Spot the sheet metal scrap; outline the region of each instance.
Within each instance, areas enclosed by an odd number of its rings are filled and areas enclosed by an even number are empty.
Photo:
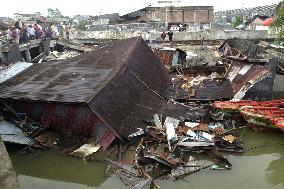
[[[226,126],[229,124],[210,124],[186,121],[169,117],[162,119],[159,118],[159,124],[157,124],[157,116],[155,116],[153,121],[149,122],[149,126],[143,131],[143,137],[137,146],[132,167],[141,168],[146,171],[146,174],[152,175],[154,179],[166,177],[170,177],[176,180],[203,169],[216,170],[226,170],[231,169],[232,165],[230,163],[225,157],[217,152],[223,150],[233,152],[240,150],[242,146],[237,136],[230,132],[226,133],[226,131],[233,126]],[[224,128],[222,131],[218,130],[215,133],[215,129],[220,127]],[[168,130],[168,125],[170,125],[170,134]],[[147,180],[138,182],[143,182],[147,183]]]
[[[2,112],[4,117],[7,117],[9,121],[2,120],[0,124],[0,132],[3,137],[3,141],[6,142],[10,142],[14,143],[27,145],[32,146],[38,146],[39,143],[34,139],[44,130],[41,126],[41,125],[34,121],[24,114],[18,113],[7,104],[3,102],[3,107]]]
[[[172,92],[172,98],[175,100],[180,101],[184,100],[191,101],[204,101],[222,99],[229,99],[233,97],[232,85],[228,79],[224,78],[218,74],[216,73],[212,73],[211,75],[207,76],[198,76],[193,78],[182,76],[173,75],[172,78],[172,85],[170,88],[170,90],[175,92]]]
[[[172,170],[171,171],[171,175],[174,180],[180,179],[195,172],[197,172],[203,169],[205,169],[215,164],[211,161],[203,160],[193,160],[182,166],[180,166]]]
[[[115,172],[115,173],[121,180],[125,185],[132,189],[149,189],[153,181],[153,178],[149,177],[149,175],[145,175],[141,169],[139,168],[132,167],[126,164],[121,163],[113,161],[109,159],[106,159],[106,160],[112,167]]]
[[[4,120],[2,121],[0,121],[0,135],[3,141],[6,142],[14,143],[18,144],[27,145],[32,145],[36,142],[32,138],[28,136],[19,128],[16,125],[11,123]]]
[[[253,43],[252,41],[239,39],[229,39],[225,41],[218,49],[224,53],[224,56],[229,57],[236,59],[243,60],[248,58],[249,59],[259,59],[263,58],[265,52],[265,48],[259,45]]]

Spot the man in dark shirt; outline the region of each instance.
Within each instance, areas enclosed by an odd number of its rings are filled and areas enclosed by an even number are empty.
[[[173,37],[173,33],[174,32],[170,31],[166,34],[168,34],[170,43],[172,43]]]

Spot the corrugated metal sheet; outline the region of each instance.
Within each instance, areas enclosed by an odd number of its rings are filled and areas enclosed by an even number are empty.
[[[115,129],[118,133],[127,138],[129,134],[136,132],[139,127],[144,128],[145,124],[141,120],[152,120],[154,114],[161,111],[163,106],[167,102],[156,93],[167,96],[167,89],[170,82],[168,75],[168,71],[143,40],[139,40],[135,48],[132,52],[127,67],[118,74],[90,101],[89,106],[106,124]]]
[[[187,82],[181,78],[176,78],[173,82],[173,86],[171,87],[171,91],[173,91],[172,98],[176,100],[214,100],[229,99],[233,97],[234,95],[232,90],[232,86],[229,80],[227,79],[222,79],[206,80],[199,84],[200,85],[195,85],[190,88],[189,91],[185,91],[182,87],[183,84]]]
[[[84,55],[64,61],[55,63],[49,62],[34,66],[19,75],[11,81],[5,83],[0,92],[3,93],[2,99],[9,100],[14,104],[14,108],[19,112],[27,112],[30,117],[35,120],[41,122],[43,126],[62,133],[83,134],[96,136],[98,139],[106,133],[108,128],[126,137],[139,126],[145,127],[141,120],[145,119],[149,119],[153,117],[152,111],[145,116],[145,107],[148,107],[150,101],[154,103],[149,105],[155,113],[159,111],[160,103],[155,101],[157,98],[149,95],[144,99],[144,95],[149,88],[154,90],[161,95],[166,96],[167,89],[169,82],[168,71],[143,40],[142,38],[135,38],[133,39],[117,41],[114,45],[100,49],[96,52]],[[74,102],[74,104],[66,103],[64,102]],[[137,79],[136,74],[141,80]],[[126,135],[124,131],[128,131]]]
[[[0,83],[2,83],[7,80],[13,77],[19,73],[23,71],[34,64],[30,63],[22,62],[16,62],[16,63],[8,65],[9,66],[1,66],[0,69],[0,75],[1,75],[0,79]]]
[[[0,121],[0,135],[3,141],[6,142],[15,143],[17,144],[30,145],[34,144],[34,140],[32,138],[28,137],[23,133],[21,129],[17,127],[13,124],[9,122],[2,120],[4,121]]]
[[[60,133],[66,134],[85,135],[94,136],[98,138],[104,133],[106,129],[104,125],[102,124],[100,119],[90,109],[87,105],[79,104],[69,104],[55,103],[33,102],[23,102],[19,101],[13,103],[13,108],[19,112],[25,112],[32,119],[41,123],[43,127],[51,129]]]
[[[154,51],[157,57],[160,58],[160,59],[165,66],[170,67],[171,67],[174,53],[175,53],[175,49],[173,50],[168,50],[154,49]]]
[[[247,92],[249,90],[255,85],[258,83],[261,84],[263,89],[259,88],[254,92],[255,94],[260,93],[264,90],[272,91],[274,90],[270,87],[273,87],[274,80],[275,74],[276,72],[274,67],[276,66],[275,62],[273,60],[264,65],[252,63],[250,64],[238,61],[232,61],[228,70],[226,77],[230,79],[232,83],[232,86],[234,95],[234,99],[237,100],[243,99]],[[269,81],[263,80],[267,78],[271,78]],[[273,96],[270,97],[266,99],[269,99]]]
[[[37,121],[42,122],[43,126],[62,133],[83,134],[96,136],[97,140],[104,136],[106,137],[101,140],[103,146],[107,146],[113,140],[114,134],[127,138],[129,134],[137,131],[137,128],[143,128],[147,127],[143,120],[152,120],[155,113],[161,114],[177,118],[183,117],[191,120],[201,119],[202,113],[196,111],[196,109],[166,100],[168,89],[170,83],[168,71],[141,37],[132,39],[116,41],[113,45],[98,50],[98,51],[80,56],[64,61],[43,63],[39,65],[35,65],[5,84],[0,90],[2,94],[2,99],[13,99],[14,108],[19,112],[27,112],[30,117]]]
[[[249,59],[257,59],[262,58],[264,57],[265,49],[264,47],[258,45],[251,41],[243,39],[228,39],[218,48],[221,49],[225,47],[225,51],[224,52],[226,57],[231,56],[239,56],[243,58],[246,57]]]
[[[170,101],[168,101],[154,91],[149,88],[138,80],[130,79],[127,83],[128,87],[120,87],[120,84],[118,84],[116,92],[116,97],[109,92],[114,88],[105,88],[94,100],[90,102],[90,106],[94,112],[100,113],[99,117],[103,117],[104,121],[117,131],[121,135],[126,138],[131,134],[137,131],[137,128],[144,128],[148,125],[142,121],[148,121],[153,120],[153,115],[157,113],[165,118],[165,117],[170,116],[176,118],[195,120],[201,119],[202,114],[203,116],[202,108],[200,108],[198,112],[194,107],[189,107]]]
[[[220,75],[225,74],[226,70],[225,71],[225,66],[196,66],[188,68],[183,68],[182,70],[184,75],[188,77],[196,77],[200,75],[203,76],[208,76],[213,73],[215,72],[219,74]]]
[[[112,45],[103,47],[100,50],[78,56],[71,59],[53,62],[48,62],[31,66],[30,68],[19,74],[11,80],[4,83],[0,88],[1,98],[18,99],[23,99],[39,101],[77,102],[87,102],[107,83],[115,74],[119,72],[129,60],[132,51],[140,39],[136,38],[134,39],[122,40],[118,42],[114,42]]]

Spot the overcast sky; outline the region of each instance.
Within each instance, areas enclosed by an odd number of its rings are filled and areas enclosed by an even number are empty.
[[[48,14],[47,13],[47,8],[58,8],[64,15],[68,16],[80,14],[85,15],[96,15],[108,13],[114,13],[116,12],[122,15],[132,11],[145,7],[148,3],[152,3],[157,6],[157,0],[13,0],[7,1],[1,0],[1,7],[0,16],[7,16],[12,17],[14,13],[29,13],[40,12],[44,15]],[[184,5],[199,6],[213,5],[215,11],[233,9],[244,7],[252,7],[262,5],[269,5],[275,3],[277,3],[281,0],[269,0],[265,1],[257,0],[180,0],[180,5]]]

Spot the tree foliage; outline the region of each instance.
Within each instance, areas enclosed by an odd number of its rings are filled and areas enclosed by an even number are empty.
[[[282,2],[279,2],[275,9],[275,12],[272,24],[270,26],[275,32],[277,35],[276,41],[279,45],[283,40],[284,34],[284,0],[280,1]]]
[[[87,20],[80,20],[76,27],[77,29],[84,30],[86,29],[86,25],[88,25],[89,24]]]
[[[236,16],[233,21],[232,24],[233,27],[235,28],[243,23],[243,17],[241,16]]]

